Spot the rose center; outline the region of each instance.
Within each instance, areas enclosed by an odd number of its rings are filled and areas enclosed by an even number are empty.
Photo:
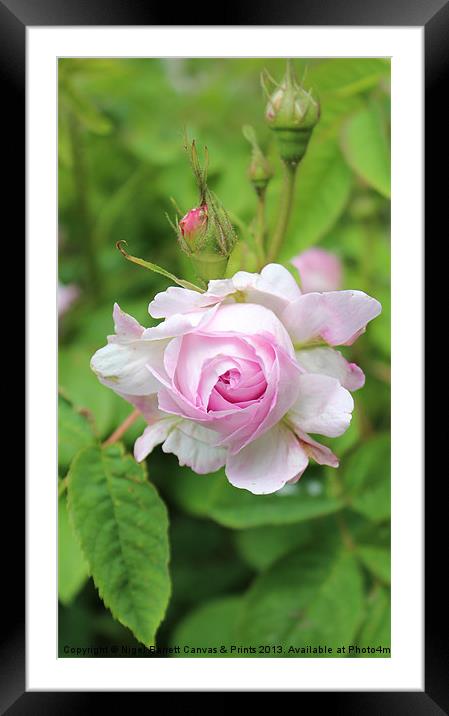
[[[241,374],[236,368],[228,370],[220,376],[218,382],[223,384],[232,388],[236,387],[240,381]]]
[[[238,368],[230,368],[226,370],[219,376],[211,393],[208,405],[208,410],[214,410],[225,409],[231,405],[242,408],[262,398],[267,388],[267,384],[264,373],[260,366],[256,362],[242,360]]]

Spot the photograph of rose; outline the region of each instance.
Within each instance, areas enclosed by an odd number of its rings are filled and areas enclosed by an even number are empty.
[[[59,234],[58,324],[59,328],[59,540],[59,657],[163,658],[387,658],[391,656],[390,631],[390,61],[386,58],[297,58],[237,59],[60,59],[58,68]]]

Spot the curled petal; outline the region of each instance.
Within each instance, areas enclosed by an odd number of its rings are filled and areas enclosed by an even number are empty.
[[[216,471],[225,464],[226,454],[226,450],[215,445],[218,436],[211,430],[187,420],[183,420],[178,423],[174,429],[170,431],[162,447],[164,452],[175,454],[178,458],[180,465],[187,465],[199,474],[205,474]]]
[[[295,430],[296,433],[300,441],[303,448],[308,456],[313,459],[319,464],[337,468],[339,465],[339,461],[336,455],[326,446],[316,441],[301,430]]]
[[[298,383],[299,387],[298,398],[287,414],[287,420],[294,428],[302,431],[316,433],[330,437],[336,437],[342,435],[350,425],[354,403],[353,399],[349,392],[334,378],[318,374],[307,373],[299,376]]]
[[[349,345],[364,331],[366,324],[381,312],[381,305],[377,300],[360,291],[336,291],[325,293],[308,293],[303,295],[296,301],[289,304],[282,314],[282,319],[293,341],[302,344],[318,339],[321,339],[330,345]]]
[[[186,334],[194,330],[199,330],[206,327],[213,317],[218,306],[201,311],[197,311],[186,314],[176,314],[167,319],[156,326],[145,329],[142,334],[142,340],[154,341],[172,338]]]
[[[116,302],[113,309],[113,318],[116,335],[108,337],[110,342],[119,342],[124,343],[139,339],[143,335],[144,329],[135,318],[124,312]]]
[[[161,385],[147,369],[147,363],[160,364],[162,360],[164,347],[160,342],[155,343],[145,342],[139,340],[122,344],[117,341],[111,342],[96,352],[91,360],[91,368],[96,374],[100,382],[116,392],[137,396],[144,396],[156,392]]]
[[[279,317],[287,305],[301,296],[301,292],[297,283],[289,271],[279,264],[269,264],[262,269],[260,274],[243,271],[237,272],[232,279],[214,280],[209,282],[208,293],[226,297],[236,292],[245,302],[263,306],[273,311]]]
[[[304,449],[292,430],[282,423],[278,423],[261,437],[252,442],[235,455],[229,454],[226,461],[226,474],[230,483],[236,487],[248,490],[254,494],[268,494],[278,491],[288,482],[304,471],[308,463],[308,458]]]
[[[306,371],[312,373],[317,373],[336,378],[346,388],[352,392],[364,386],[365,380],[365,376],[362,370],[354,363],[350,363],[343,357],[339,351],[329,347],[313,347],[315,348],[303,349],[296,352],[296,357],[299,364]]]
[[[294,352],[291,340],[283,324],[270,309],[256,304],[247,304],[237,303],[223,305],[215,312],[207,326],[207,333],[231,333],[237,336],[250,336],[265,333],[272,335],[280,346],[293,356]]]
[[[151,302],[148,309],[151,316],[155,318],[167,318],[177,314],[191,313],[213,305],[220,302],[222,298],[206,293],[201,294],[195,291],[178,287],[169,287],[166,291],[158,293]]]
[[[174,427],[179,420],[179,418],[164,417],[164,418],[156,421],[146,427],[142,435],[135,441],[134,448],[134,455],[137,462],[141,462],[151,453],[155,446],[164,442],[167,438]]]
[[[288,304],[301,296],[301,292],[295,280],[288,270],[279,264],[269,264],[262,269],[261,274],[239,271],[231,279],[217,279],[209,282],[207,291],[203,294],[191,290],[175,287],[170,287],[165,291],[157,294],[149,306],[149,314],[156,318],[165,318],[178,314],[190,313],[219,303],[233,301],[238,295],[238,300],[263,306],[271,310],[279,316]]]

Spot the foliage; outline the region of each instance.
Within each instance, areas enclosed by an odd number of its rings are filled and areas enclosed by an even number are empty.
[[[145,310],[153,295],[171,283],[163,274],[147,272],[126,261],[114,245],[125,239],[130,253],[191,283],[196,280],[187,258],[177,248],[175,236],[165,214],[173,215],[172,197],[183,213],[196,204],[196,190],[183,148],[184,126],[200,147],[207,144],[210,159],[209,183],[225,205],[240,236],[249,237],[249,244],[237,243],[229,268],[254,268],[255,256],[251,236],[257,199],[246,174],[251,151],[240,129],[251,124],[276,173],[267,191],[268,227],[273,228],[281,188],[280,167],[273,139],[263,122],[263,101],[257,77],[264,67],[275,77],[283,75],[283,60],[232,59],[64,59],[59,61],[59,159],[60,281],[79,285],[82,295],[60,322],[59,383],[59,540],[60,656],[65,645],[119,648],[106,655],[132,655],[139,645],[181,646],[180,656],[241,657],[246,646],[280,647],[280,651],[256,652],[253,657],[323,655],[288,651],[290,647],[333,647],[334,653],[323,656],[386,656],[390,641],[390,606],[389,363],[390,353],[389,212],[390,178],[389,133],[389,61],[382,59],[296,60],[297,73],[321,100],[322,114],[298,173],[292,217],[279,258],[293,272],[287,260],[313,244],[337,253],[344,265],[344,287],[364,290],[380,300],[384,311],[355,346],[343,348],[346,357],[363,365],[367,385],[355,396],[356,410],[348,433],[333,442],[342,466],[337,470],[315,466],[298,482],[273,495],[257,496],[230,486],[221,470],[212,475],[197,475],[157,449],[142,467],[128,454],[145,424],[141,418],[123,435],[123,446],[101,444],[131,411],[131,406],[99,383],[89,368],[90,357],[112,331],[112,308],[114,300],[146,326],[155,325]],[[364,653],[336,653],[337,647],[352,645],[374,649]],[[224,646],[224,652],[200,652]]]

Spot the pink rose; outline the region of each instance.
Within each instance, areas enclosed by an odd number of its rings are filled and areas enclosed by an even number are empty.
[[[379,314],[381,304],[360,291],[348,291],[302,294],[291,274],[279,264],[269,264],[258,275],[240,271],[231,279],[211,280],[205,294],[173,286],[156,296],[148,308],[152,317],[164,319],[158,326],[146,329],[114,305],[115,334],[93,357],[91,365],[101,382],[134,404],[146,418],[148,426],[135,445],[135,457],[140,462],[161,442],[163,451],[176,454],[181,465],[187,465],[199,473],[213,472],[224,465],[229,482],[259,495],[271,493],[300,478],[311,457],[320,464],[338,466],[338,460],[329,449],[310,438],[309,432],[334,437],[341,435],[350,424],[353,402],[349,391],[363,384],[363,374],[358,367],[348,363],[332,346],[352,343],[364,330],[367,322]]]
[[[302,292],[306,293],[314,291],[334,291],[340,289],[342,282],[342,267],[339,258],[334,254],[319,248],[312,248],[303,252],[291,260],[291,264],[297,269],[300,276]]]
[[[58,316],[62,316],[65,312],[66,313],[79,296],[79,288],[74,284],[64,285],[59,282],[58,285],[57,303],[58,309]]]

